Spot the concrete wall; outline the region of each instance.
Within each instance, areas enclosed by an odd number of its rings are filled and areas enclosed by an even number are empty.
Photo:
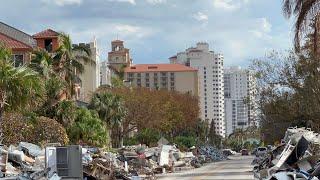
[[[194,95],[198,96],[198,77],[197,72],[176,72],[175,75],[175,90],[181,92],[190,92]]]
[[[94,91],[99,87],[100,77],[100,56],[96,41],[87,44],[90,48],[92,54],[91,57],[95,62],[95,64],[88,63],[82,62],[84,65],[84,71],[80,76],[81,82],[80,95],[79,99],[86,102],[89,102],[91,98]]]

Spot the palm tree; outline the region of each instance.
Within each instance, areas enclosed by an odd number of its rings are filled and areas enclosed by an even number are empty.
[[[36,96],[40,96],[42,88],[41,83],[36,72],[25,66],[18,67],[14,67],[13,62],[11,58],[12,56],[10,51],[3,46],[0,46],[0,121],[2,120],[3,112],[6,110],[18,110],[22,109],[27,105],[32,102],[32,101]]]
[[[52,57],[46,50],[42,49],[35,49],[37,50],[33,51],[31,63],[30,63],[29,67],[36,71],[46,79],[48,79],[53,73],[53,61]]]
[[[115,141],[114,146],[122,147],[123,143],[123,132],[122,123],[126,115],[126,111],[123,105],[123,103],[120,97],[121,96],[114,95],[110,93],[95,93],[93,96],[89,106],[90,109],[93,109],[97,111],[101,120],[103,120],[108,127],[108,128],[113,129],[112,133],[113,131],[112,137],[116,136],[116,138],[119,142]]]
[[[75,84],[77,84],[81,82],[79,75],[84,72],[84,64],[81,62],[95,64],[95,61],[91,59],[91,53],[90,49],[85,46],[77,45],[72,45],[72,42],[69,36],[63,33],[61,33],[59,37],[60,45],[55,54],[53,63],[55,71],[59,74],[61,78],[63,78],[66,82],[68,89],[66,93],[68,98],[72,98],[75,94]]]
[[[300,46],[301,38],[308,34],[312,33],[316,39],[316,37],[319,33],[320,21],[319,15],[320,5],[320,0],[283,0],[283,11],[286,18],[289,18],[293,16],[296,16],[295,28],[295,35],[294,42],[295,50],[299,52],[300,48]],[[319,52],[318,50],[317,43],[314,43],[314,48],[313,46],[314,51]],[[313,29],[310,25],[314,22],[315,22],[315,26]],[[318,42],[317,40],[314,42]]]

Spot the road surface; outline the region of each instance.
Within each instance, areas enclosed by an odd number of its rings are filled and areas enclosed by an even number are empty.
[[[243,156],[237,155],[235,156],[230,156],[229,158],[230,160],[223,161],[209,164],[200,168],[190,170],[185,172],[173,173],[161,176],[157,179],[166,180],[254,180],[253,176],[251,163],[254,157],[250,156]]]

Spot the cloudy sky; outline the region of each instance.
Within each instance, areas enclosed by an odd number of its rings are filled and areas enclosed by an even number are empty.
[[[292,46],[292,24],[283,17],[281,10],[281,0],[11,0],[0,3],[0,21],[4,22],[28,33],[33,34],[47,28],[51,28],[57,31],[63,31],[70,34],[74,42],[88,42],[96,35],[102,54],[102,60],[107,59],[106,55],[110,48],[110,41],[117,38],[125,41],[126,45],[131,51],[134,63],[167,63],[169,57],[201,41],[207,41],[210,45],[210,49],[225,55],[225,65],[234,65],[247,66],[252,58],[261,57],[267,52],[273,49],[286,50]]]

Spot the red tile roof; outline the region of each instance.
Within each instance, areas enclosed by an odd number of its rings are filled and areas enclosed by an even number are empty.
[[[46,29],[46,30],[40,32],[33,35],[34,38],[42,38],[51,37],[55,37],[59,36],[59,32],[58,34],[57,32],[50,29]]]
[[[139,65],[134,65],[130,67],[125,68],[124,72],[181,72],[188,71],[186,72],[192,71],[196,71],[198,70],[187,66],[186,66],[179,64],[137,64]]]
[[[31,50],[32,48],[32,47],[24,43],[14,39],[4,34],[0,33],[0,42],[3,43],[4,43],[4,45],[8,48],[15,50]]]

